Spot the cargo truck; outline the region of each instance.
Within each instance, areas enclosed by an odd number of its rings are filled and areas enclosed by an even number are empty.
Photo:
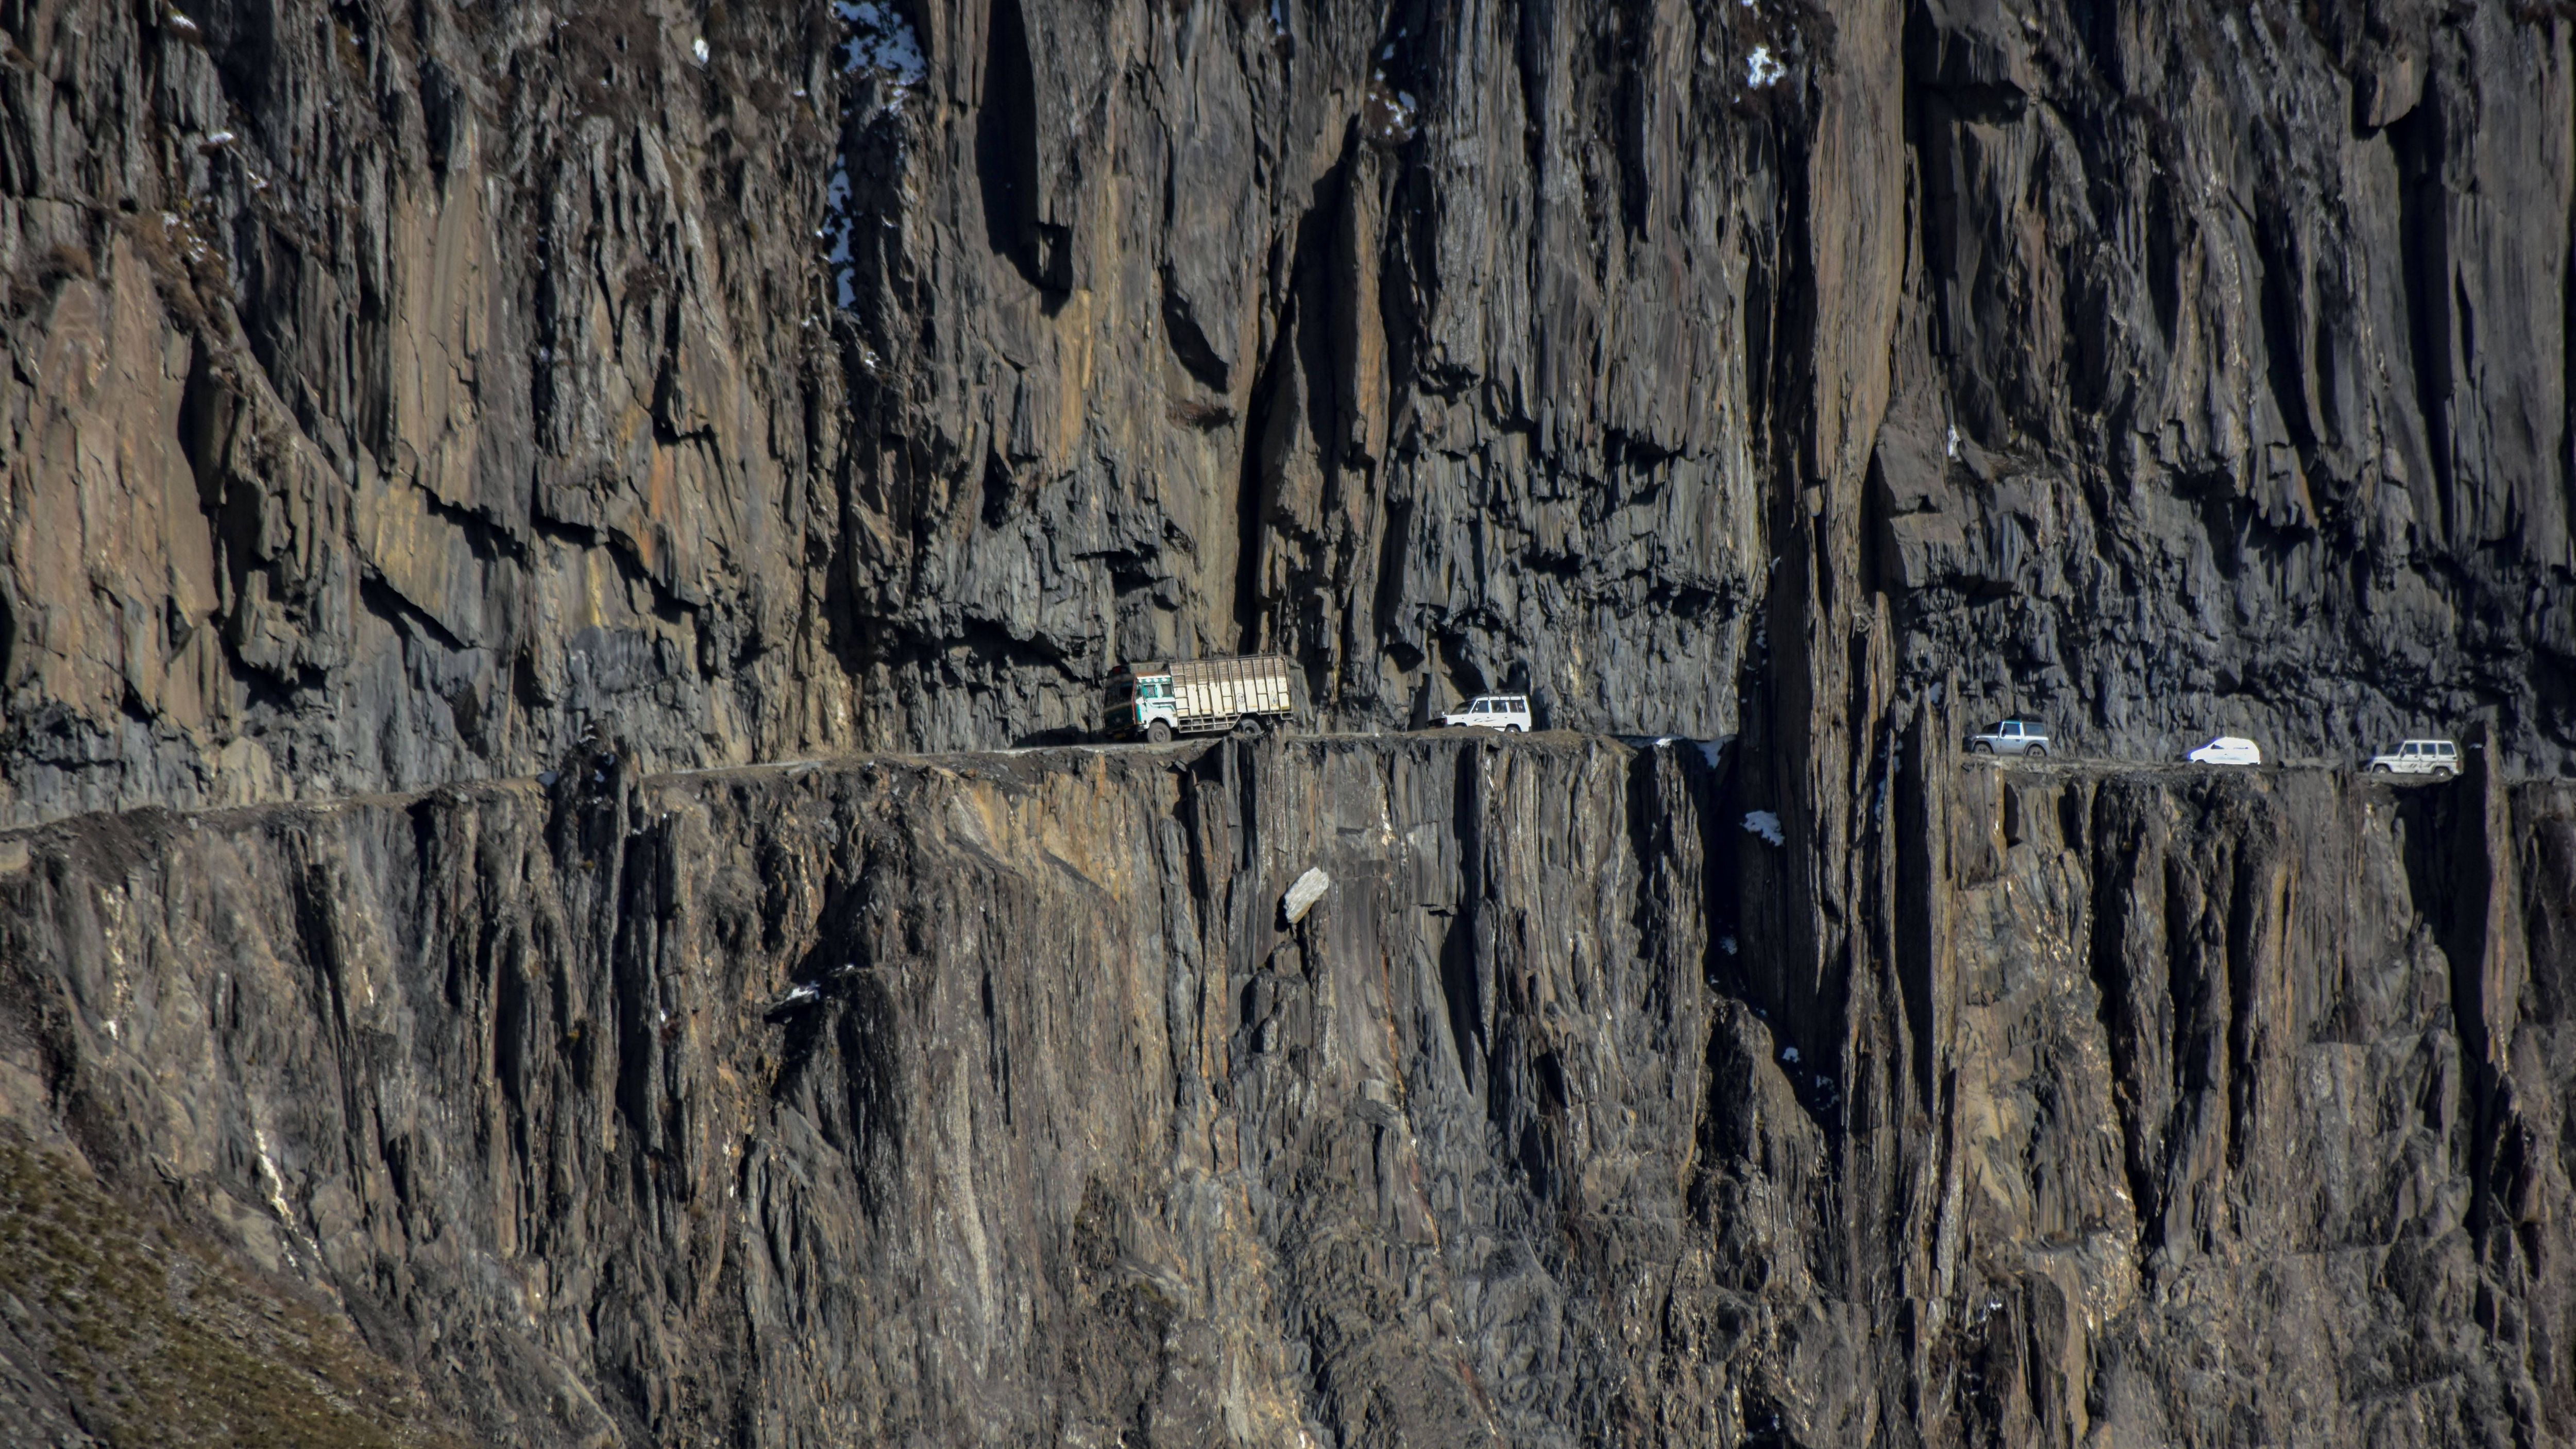
[[[1257,721],[1294,718],[1293,663],[1284,655],[1264,654],[1238,657],[1123,664],[1108,678],[1103,707],[1103,728],[1109,735],[1122,738],[1144,737],[1161,744],[1177,734],[1223,732]]]

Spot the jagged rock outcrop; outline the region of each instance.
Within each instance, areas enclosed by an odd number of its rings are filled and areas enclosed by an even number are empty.
[[[0,1097],[13,1162],[40,1153],[266,1292],[318,1291],[394,1382],[410,1381],[460,1437],[492,1443],[1573,1443],[2558,1442],[2570,1437],[2566,969],[2576,904],[2576,795],[2489,777],[2409,790],[2330,775],[1960,769],[1936,745],[1908,751],[1890,802],[1889,959],[1836,1023],[1789,1000],[1763,865],[1790,849],[1745,826],[1744,782],[1689,748],[1315,741],[784,767],[638,779],[621,757],[533,783],[207,815],[94,816],[0,839]],[[18,1435],[45,1409],[13,1385],[49,1381],[91,1415],[56,1299],[13,1287],[4,1412]],[[1315,866],[1332,884],[1292,927],[1281,896]]]
[[[866,340],[854,438],[860,587],[885,642],[873,677],[908,699],[904,731],[937,744],[993,737],[990,720],[1080,722],[1110,657],[1268,647],[1297,655],[1328,717],[1400,723],[1424,690],[1515,683],[1547,694],[1560,722],[1729,734],[1754,602],[1764,586],[1761,468],[1782,245],[1774,106],[1797,109],[1794,93],[1744,86],[1748,49],[1798,46],[1804,12],[1739,6],[1618,9],[1252,6],[1064,12],[1004,0],[921,12],[928,79],[860,91],[847,141],[859,226],[849,265],[854,322]]]
[[[801,11],[626,7],[329,7],[255,3],[193,7],[20,4],[0,14],[0,325],[9,354],[0,423],[0,820],[89,808],[307,798],[535,770],[594,728],[617,727],[681,764],[782,757],[851,737],[855,693],[828,602],[841,520],[835,458],[845,410],[809,233],[832,153],[829,102],[810,97],[828,45]]]
[[[2546,772],[2568,757],[2569,354],[2570,20],[2547,7],[2370,0],[2300,10],[1991,4],[1051,7],[1030,3],[414,8],[226,0],[195,10],[18,5],[0,15],[0,329],[12,360],[0,392],[0,810],[21,823],[83,808],[247,802],[532,773],[593,730],[617,732],[659,768],[749,762],[849,747],[984,747],[1084,728],[1116,657],[1280,647],[1300,658],[1322,718],[1384,727],[1455,691],[1526,686],[1557,725],[1721,737],[1794,697],[1851,718],[1957,671],[1981,706],[2035,711],[2088,750],[2153,755],[2224,723],[2301,758],[2493,712],[2510,759]]]
[[[2567,761],[2571,578],[2568,275],[2576,169],[2568,23],[2535,7],[2373,3],[2309,8],[1920,6],[1906,30],[1917,209],[1908,316],[1897,328],[1898,380],[1873,479],[1881,564],[1897,597],[1906,671],[1925,684],[1955,665],[1994,707],[2041,710],[2087,748],[2167,754],[2224,724],[2290,755],[2355,755],[2493,709],[2510,759],[2553,770]]]

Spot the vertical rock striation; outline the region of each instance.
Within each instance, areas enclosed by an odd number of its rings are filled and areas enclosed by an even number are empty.
[[[126,1442],[147,1426],[335,1442],[1928,1442],[2569,1439],[2562,969],[2576,918],[2569,712],[2576,23],[2551,6],[1827,0],[1049,6],[1034,2],[0,5],[0,826],[0,1421],[13,1438]],[[1291,653],[1322,725],[1380,730],[1489,686],[1531,693],[1546,724],[1714,743],[1301,739],[1152,751],[894,757],[1080,735],[1112,661],[1249,649]],[[2223,726],[2294,762],[2457,729],[2470,775],[2412,792],[2303,769],[2219,779],[2153,769],[1961,769],[1960,727],[2011,709],[2083,752],[2141,760]],[[1279,897],[1310,868],[1332,885],[1292,922]]]
[[[850,735],[855,701],[828,568],[841,527],[835,459],[844,398],[807,231],[832,150],[819,35],[801,14],[590,7],[349,8],[255,3],[205,8],[20,5],[0,16],[0,311],[11,363],[0,403],[0,819],[92,808],[301,798],[531,771],[594,728],[616,727],[683,763],[779,757]]]
[[[1795,852],[1734,820],[1740,783],[1687,748],[1294,741],[1188,750],[871,761],[640,778],[613,760],[559,780],[334,805],[86,818],[0,839],[0,1107],[12,1153],[103,1189],[266,1293],[311,1293],[451,1430],[475,1442],[1869,1443],[2365,1439],[2400,1444],[2569,1436],[2565,957],[2576,796],[2492,779],[2402,791],[2329,776],[1904,769],[1888,832],[1891,970],[1823,1009],[1801,1003],[1761,861]],[[43,1423],[49,1380],[94,1424],[46,1296],[5,1306],[22,1377],[0,1380],[6,1423]],[[1318,866],[1332,884],[1293,926],[1282,895]]]
[[[2531,9],[2375,4],[2293,9],[1919,7],[1906,32],[1920,226],[1875,492],[1883,563],[1901,596],[1907,672],[1926,682],[1953,665],[1995,707],[2043,710],[2089,747],[2171,746],[2223,722],[2294,753],[2351,753],[2493,709],[2512,759],[2553,768],[2566,757],[2570,466],[2567,274],[2576,171],[2568,27]]]
[[[2552,770],[2567,752],[2568,396],[2569,25],[2546,9],[2360,1],[2316,10],[1919,3],[1053,9],[1028,3],[333,9],[261,1],[192,13],[19,7],[0,19],[0,335],[7,337],[0,600],[3,808],[21,823],[84,808],[239,803],[528,773],[600,730],[675,768],[848,747],[986,747],[1089,725],[1094,685],[1120,655],[1288,649],[1326,719],[1387,726],[1465,690],[1526,687],[1560,725],[1718,736],[1834,715],[1851,731],[1955,669],[1980,708],[2035,710],[2086,749],[2160,753],[2221,722],[2307,756],[2492,711],[2517,763]]]

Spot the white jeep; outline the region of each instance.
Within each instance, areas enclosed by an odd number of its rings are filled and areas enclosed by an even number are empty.
[[[1532,726],[1528,697],[1512,695],[1477,696],[1465,710],[1441,714],[1440,719],[1443,726],[1479,726],[1512,733],[1525,732]]]
[[[1990,731],[1970,738],[1967,748],[1971,754],[2005,755],[2022,755],[2045,758],[2050,754],[2050,738],[2040,724],[2015,718],[1999,721]]]
[[[2459,754],[2457,744],[2449,740],[2418,739],[2404,741],[2396,752],[2373,756],[2366,769],[2371,773],[2427,774],[2448,779],[2459,771]]]

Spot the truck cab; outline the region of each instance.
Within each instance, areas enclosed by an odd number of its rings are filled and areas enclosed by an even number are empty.
[[[1168,739],[1178,727],[1178,705],[1169,671],[1155,672],[1150,664],[1135,672],[1123,665],[1112,674],[1104,690],[1103,725],[1111,735],[1142,735],[1158,740]],[[1153,727],[1159,723],[1162,727],[1158,734]]]

